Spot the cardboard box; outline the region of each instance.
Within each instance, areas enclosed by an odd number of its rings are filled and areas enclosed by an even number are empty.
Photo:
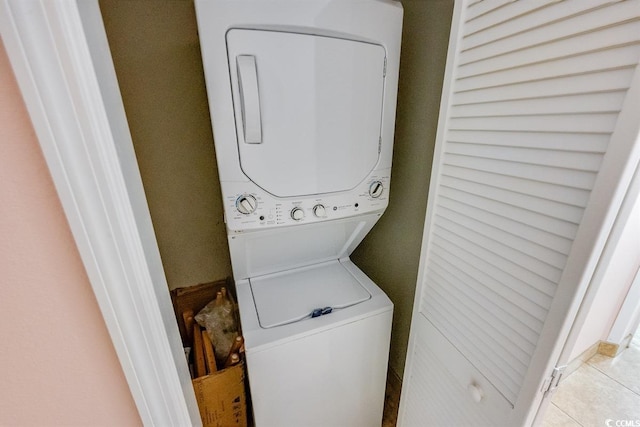
[[[192,381],[202,420],[204,427],[247,426],[244,363],[222,370],[217,373],[198,378]]]
[[[247,408],[245,386],[245,371],[244,362],[211,374],[192,379],[194,390],[204,427],[247,427]],[[188,333],[183,316],[184,311],[192,310],[195,316],[207,303],[214,299],[220,288],[225,287],[233,294],[233,283],[228,280],[197,285],[192,287],[176,289],[171,294],[174,310],[184,345],[192,347],[192,334]]]

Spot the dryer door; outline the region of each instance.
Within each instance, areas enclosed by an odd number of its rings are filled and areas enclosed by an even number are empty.
[[[383,96],[385,49],[380,45],[350,40],[305,34],[257,30],[233,29],[227,32],[227,45],[241,167],[246,176],[267,192],[280,197],[290,197],[350,190],[365,179],[378,163]]]

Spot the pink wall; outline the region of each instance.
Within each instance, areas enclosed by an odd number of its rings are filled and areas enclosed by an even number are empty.
[[[0,290],[0,425],[25,426],[60,425],[124,426],[142,424],[138,414],[85,272],[15,80],[4,47],[0,42]]]

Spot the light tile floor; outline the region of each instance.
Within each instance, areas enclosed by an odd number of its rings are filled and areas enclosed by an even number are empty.
[[[636,334],[628,349],[615,358],[611,358],[600,355],[595,355],[563,381],[553,397],[542,427],[602,427],[619,425],[624,426],[640,426],[640,333]]]

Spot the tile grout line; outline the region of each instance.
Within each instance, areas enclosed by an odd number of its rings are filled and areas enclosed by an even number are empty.
[[[551,404],[557,408],[557,409],[563,413],[572,420],[576,423],[582,427],[584,427],[582,423],[581,423],[557,405],[555,403],[551,402]]]
[[[602,370],[597,367],[598,366],[592,365],[588,360],[585,364],[592,368],[601,373],[611,380],[615,382],[631,392],[635,395],[639,397],[640,397],[640,393],[636,392],[635,390],[631,389],[627,386],[619,381],[615,378],[612,377]]]
[[[591,359],[587,360],[586,364],[587,364],[605,375],[625,388],[633,393],[638,396],[640,396],[640,394],[636,391],[631,389],[616,379],[612,377],[608,374],[594,365],[593,366],[590,362],[593,357]],[[632,344],[634,344],[633,340],[632,340],[624,351],[629,352],[629,351],[633,352],[637,352],[640,353],[640,347],[637,347]],[[625,374],[627,374],[627,370],[625,368]]]

